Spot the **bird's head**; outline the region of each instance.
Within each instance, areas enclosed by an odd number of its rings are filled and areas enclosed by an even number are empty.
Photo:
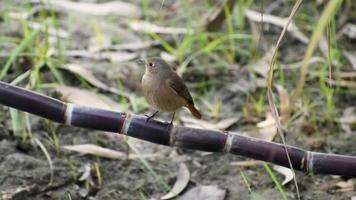
[[[170,66],[162,59],[157,57],[151,57],[144,60],[145,66],[145,73],[153,74],[157,74],[157,73],[166,71],[167,70],[171,70]]]

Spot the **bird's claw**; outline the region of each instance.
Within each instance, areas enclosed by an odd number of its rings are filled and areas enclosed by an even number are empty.
[[[157,111],[151,115],[146,115],[146,114],[144,115],[148,118],[146,118],[146,124],[150,119],[154,118],[154,116],[159,112]]]
[[[145,115],[147,118],[146,119],[146,123],[150,121],[149,120],[153,118],[153,116]]]

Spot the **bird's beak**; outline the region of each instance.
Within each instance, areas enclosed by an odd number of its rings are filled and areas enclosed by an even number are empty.
[[[141,58],[140,58],[136,60],[137,63],[141,65],[142,64],[146,65],[144,64],[146,64],[146,60]]]

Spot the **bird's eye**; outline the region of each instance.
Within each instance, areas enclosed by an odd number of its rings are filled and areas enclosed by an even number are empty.
[[[147,64],[151,67],[154,67],[154,63],[150,62]]]

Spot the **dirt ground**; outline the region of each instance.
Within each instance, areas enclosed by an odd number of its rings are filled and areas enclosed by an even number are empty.
[[[269,53],[282,30],[281,26],[265,21],[262,38],[255,40],[256,29],[260,30],[262,24],[249,18],[240,19],[242,9],[261,10],[260,4],[241,1],[235,4],[232,22],[236,34],[240,34],[234,43],[227,39],[225,43],[209,43],[220,37],[224,38],[230,32],[229,23],[223,22],[218,34],[207,37],[205,30],[190,38],[166,27],[187,29],[198,26],[197,19],[213,6],[213,1],[163,1],[163,6],[157,1],[129,1],[131,12],[110,12],[99,7],[94,7],[104,14],[79,10],[77,8],[54,5],[54,12],[39,1],[16,1],[2,0],[0,4],[0,65],[2,70],[20,43],[31,43],[18,54],[2,80],[10,82],[23,76],[18,85],[75,103],[139,114],[153,113],[141,94],[140,80],[144,70],[136,61],[139,57],[160,56],[168,60],[172,59],[182,74],[198,106],[208,116],[202,121],[195,121],[187,111],[179,111],[174,124],[206,128],[222,129],[277,142],[281,142],[274,126],[271,130],[258,124],[270,120],[270,109],[265,95],[268,64],[271,57]],[[261,162],[256,162],[244,157],[220,153],[209,153],[161,146],[111,133],[66,126],[0,106],[0,199],[36,200],[55,199],[125,200],[138,199],[158,199],[168,192],[175,183],[181,162],[189,169],[189,182],[175,199],[237,200],[242,199],[283,199],[280,192]],[[336,26],[335,41],[331,40],[333,58],[332,71],[336,81],[331,90],[324,80],[328,73],[328,59],[323,52],[323,48],[318,49],[313,57],[316,62],[310,64],[305,90],[285,123],[287,143],[307,150],[356,156],[356,128],[355,124],[356,102],[355,76],[356,38],[346,27],[355,31],[356,17],[353,1],[346,1],[341,6],[331,27]],[[355,179],[340,176],[308,174],[296,171],[296,175],[301,199],[351,200],[356,198]],[[282,90],[276,89],[277,106],[283,114],[283,93],[290,97],[299,77],[300,62],[308,45],[297,38],[295,30],[285,36],[278,58],[278,65],[282,68],[276,71],[275,83],[281,86]],[[327,2],[308,2],[304,1],[294,20],[298,28],[309,38]],[[90,144],[119,152],[123,156],[113,159],[98,155],[78,153],[64,148],[66,145]],[[282,1],[264,1],[264,9],[267,14],[283,18],[289,15],[293,4]],[[297,199],[296,188],[292,180],[282,187],[289,199]],[[35,23],[40,24],[48,17],[55,21],[31,38]],[[153,33],[145,32],[143,22],[150,22],[166,28]],[[274,171],[277,179],[281,184],[286,176]],[[200,192],[191,191],[202,186],[213,186]],[[169,114],[161,114],[158,119],[169,120]],[[192,59],[185,68],[181,66],[187,58]],[[56,34],[47,31],[52,28],[57,30]],[[134,26],[137,19],[142,24]],[[77,64],[82,71],[72,66]],[[86,1],[93,3],[108,1]],[[106,85],[116,89],[105,89]],[[205,48],[206,52],[196,53]],[[331,101],[326,100],[331,93]],[[154,32],[155,28],[147,27]],[[130,98],[122,97],[123,93]],[[346,80],[348,84],[341,84]]]

